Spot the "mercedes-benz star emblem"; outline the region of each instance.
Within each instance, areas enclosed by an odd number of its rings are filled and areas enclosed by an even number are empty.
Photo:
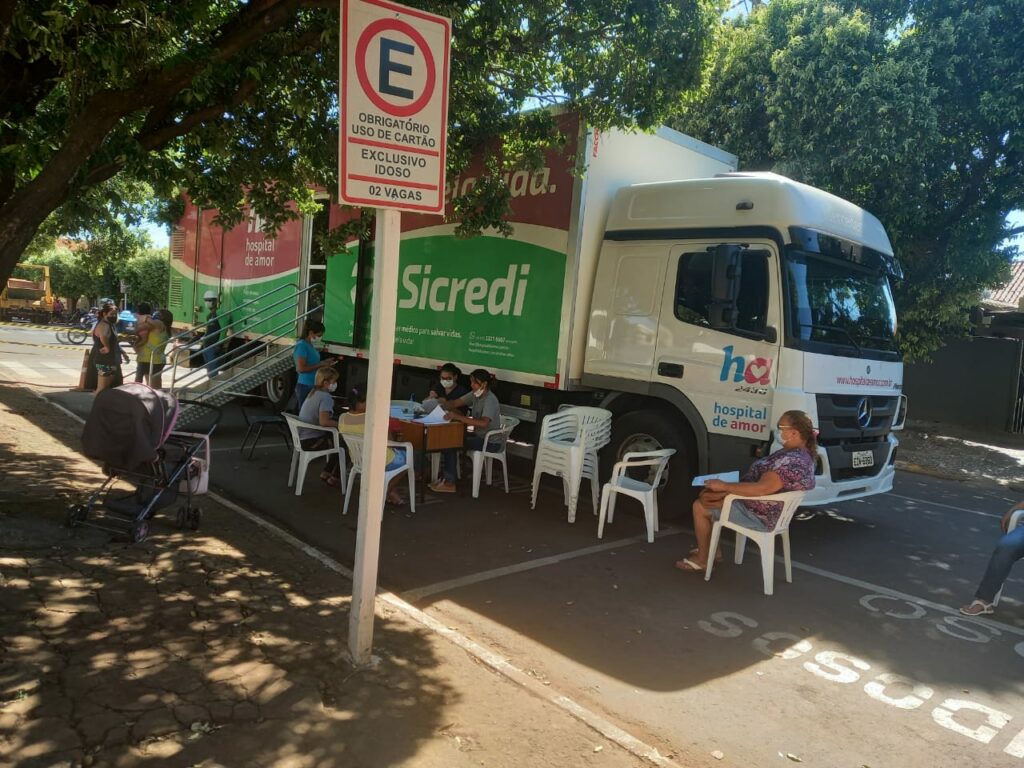
[[[864,396],[860,401],[857,408],[857,424],[863,429],[868,427],[871,422],[872,414],[872,408],[870,399]]]

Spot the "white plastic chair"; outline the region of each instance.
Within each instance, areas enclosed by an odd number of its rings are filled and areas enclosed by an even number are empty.
[[[411,512],[415,514],[415,477],[413,452],[412,443],[388,441],[388,448],[405,448],[405,463],[398,468],[384,472],[384,483],[386,489],[393,478],[404,472],[408,473],[409,500]],[[341,433],[349,452],[352,464],[349,474],[348,483],[349,493],[346,494],[343,507],[343,515],[347,514],[350,499],[353,495],[354,481],[357,474],[362,474],[363,452],[363,436],[359,434]]]
[[[598,539],[602,538],[605,522],[611,523],[614,516],[616,497],[621,494],[638,499],[643,506],[649,544],[654,542],[654,532],[659,531],[659,522],[657,492],[663,472],[670,458],[677,451],[674,449],[663,449],[649,452],[628,452],[614,465],[610,481],[604,484],[601,497],[598,527]],[[626,472],[632,467],[655,467],[653,481],[649,483],[630,477]]]
[[[1024,524],[1024,510],[1018,510],[1010,516],[1007,528],[1007,534],[1020,525]],[[995,596],[992,603],[993,606],[998,606],[1002,593],[1002,586]]]
[[[590,479],[594,514],[598,513],[598,476],[599,470],[598,451],[610,442],[612,412],[600,408],[573,406],[548,415],[543,419],[540,439],[537,447],[533,479],[531,506],[535,508],[541,474],[552,474],[562,478],[564,500],[568,507],[568,520],[571,524],[575,519],[581,482],[585,478]]]
[[[486,461],[486,480],[488,485],[492,485],[492,466],[495,461],[500,462],[503,470],[505,493],[509,494],[508,476],[506,456],[506,449],[507,441],[512,431],[520,422],[519,418],[502,416],[499,429],[490,431],[485,435],[482,449],[469,451],[473,467],[473,498],[478,498],[481,479]]]
[[[764,584],[764,593],[769,596],[773,594],[774,571],[775,559],[774,554],[775,536],[782,536],[786,579],[788,583],[792,583],[792,574],[789,525],[805,494],[801,491],[791,491],[778,494],[754,497],[746,497],[730,494],[724,498],[720,517],[713,525],[709,553],[717,552],[722,528],[730,528],[736,532],[735,563],[742,564],[747,538],[751,538],[757,543],[760,550]],[[778,521],[772,530],[765,531],[751,528],[736,520],[730,519],[731,508],[734,501],[749,499],[761,502],[782,502],[782,508]],[[705,577],[706,581],[710,579],[714,563],[714,556],[709,556]]]
[[[293,414],[283,413],[286,422],[290,433],[292,445],[292,456],[288,484],[288,488],[295,484],[295,495],[301,495],[308,466],[311,461],[336,453],[339,458],[339,481],[341,492],[345,493],[346,486],[345,482],[344,471],[346,460],[345,451],[341,444],[340,436],[336,427],[327,427],[306,423]],[[306,450],[301,447],[299,428],[325,433],[331,435],[333,444],[331,448],[316,450]]]

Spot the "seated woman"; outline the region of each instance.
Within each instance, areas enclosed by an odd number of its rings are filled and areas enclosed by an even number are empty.
[[[440,369],[438,385],[433,387],[429,393],[429,398],[436,400],[439,404],[460,399],[471,392],[460,382],[461,370],[451,362],[444,364]]]
[[[136,334],[138,341],[135,346],[137,354],[137,368],[135,374],[135,382],[145,381],[155,388],[161,388],[161,375],[166,363],[164,350],[169,337],[169,328],[164,324],[162,311],[154,314],[149,303],[140,303],[137,308]]]
[[[470,386],[471,392],[458,399],[445,401],[443,406],[447,412],[445,416],[448,421],[459,421],[474,428],[474,433],[465,435],[464,450],[482,450],[485,435],[491,430],[500,428],[500,403],[492,390],[494,378],[486,369],[476,369],[470,375]],[[456,489],[455,483],[457,472],[458,449],[447,449],[442,452],[443,460],[443,478],[429,486],[435,493],[454,493]],[[468,409],[467,413],[462,413],[461,409]]]
[[[331,368],[321,368],[315,375],[314,388],[303,402],[298,415],[303,422],[324,427],[337,427],[338,421],[334,419],[334,402],[332,394],[337,388],[338,372]],[[298,433],[303,450],[326,450],[333,445],[332,435],[322,431],[299,428]],[[331,486],[337,486],[339,481],[339,457],[337,453],[329,455],[325,469],[319,478]]]
[[[790,491],[811,490],[815,485],[815,457],[817,446],[815,432],[810,418],[803,411],[791,410],[781,416],[778,423],[778,438],[782,445],[781,449],[754,462],[738,483],[728,483],[717,480],[709,480],[692,508],[697,547],[690,552],[688,557],[675,563],[680,570],[704,573],[707,567],[713,522],[720,515],[722,503],[726,495],[751,496],[763,496]],[[737,500],[732,503],[730,517],[760,530],[772,530],[778,521],[782,505],[778,502],[761,502],[750,500]]]
[[[317,320],[308,320],[304,326],[302,335],[295,344],[293,354],[298,379],[295,390],[298,405],[300,409],[309,393],[314,388],[317,372],[334,365],[336,361],[334,358],[321,359],[320,351],[317,346],[323,338],[325,327],[323,323]]]
[[[341,434],[363,435],[365,431],[366,407],[366,394],[358,389],[353,389],[350,396],[351,409],[342,415],[338,423]],[[407,460],[405,448],[393,448],[389,446],[387,450],[385,472],[404,466]],[[388,503],[396,505],[404,504],[405,500],[397,490],[397,484],[402,476],[398,475],[392,479],[388,486],[386,499]]]

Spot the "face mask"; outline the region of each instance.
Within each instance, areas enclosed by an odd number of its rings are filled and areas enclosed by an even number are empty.
[[[337,382],[331,382],[328,387],[328,391],[332,393],[336,391],[337,389]]]
[[[312,343],[317,344],[319,344],[322,340],[323,336],[315,336],[313,337],[312,338]]]
[[[486,393],[486,389],[482,387],[473,391],[473,395],[477,398],[481,397]]]
[[[450,379],[441,379],[440,381],[443,388],[447,390],[453,388],[455,384],[454,380]]]

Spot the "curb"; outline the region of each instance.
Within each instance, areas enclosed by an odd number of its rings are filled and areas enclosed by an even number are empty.
[[[1024,483],[1013,481],[1003,481],[988,479],[981,479],[952,473],[901,460],[896,460],[894,465],[897,470],[962,483],[996,487],[1024,493]]]
[[[902,471],[929,476],[942,479],[960,482],[969,482],[973,479],[961,475],[957,475],[910,462],[897,459],[894,463],[895,468]]]
[[[375,598],[376,605],[389,607],[465,652],[486,667],[522,690],[554,706],[635,757],[661,768],[683,768],[678,762],[660,753],[657,748],[639,739],[596,712],[581,705],[571,698],[533,678],[525,671],[514,665],[509,659],[494,652],[453,628],[415,607],[392,592],[379,590]],[[322,551],[302,541],[278,526],[211,490],[207,494],[212,500],[262,528],[268,533],[320,563],[324,567],[348,579],[352,579],[352,572]],[[26,385],[19,385],[45,403],[60,410],[76,421],[85,423],[81,417]]]

